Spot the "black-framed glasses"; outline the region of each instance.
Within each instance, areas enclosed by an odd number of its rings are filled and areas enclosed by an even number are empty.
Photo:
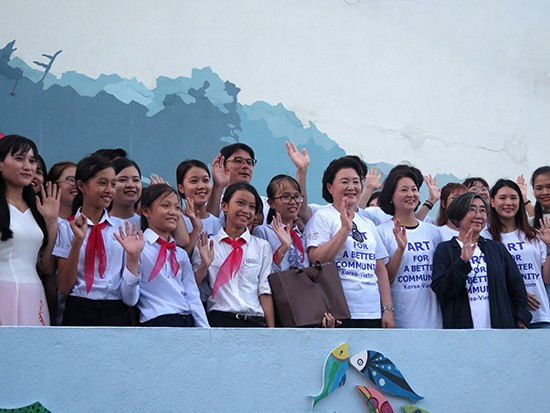
[[[304,196],[300,194],[298,194],[293,196],[289,195],[284,195],[275,197],[272,199],[280,199],[282,203],[286,204],[290,204],[293,199],[297,204],[302,203],[304,199]]]
[[[226,161],[232,161],[236,163],[237,164],[241,165],[245,163],[250,166],[254,167],[256,165],[257,161],[256,159],[249,158],[245,158],[237,156],[238,157],[231,158]]]
[[[68,177],[58,179],[58,180],[54,182],[56,183],[66,182],[71,185],[75,185],[76,183],[75,177],[73,176],[66,176]]]
[[[358,228],[354,221],[353,223],[352,221],[352,228],[351,235],[354,240],[360,243],[362,243],[366,240],[365,239],[364,235],[360,232],[359,233]]]

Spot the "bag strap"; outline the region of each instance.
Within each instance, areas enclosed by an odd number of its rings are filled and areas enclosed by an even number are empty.
[[[318,261],[316,261],[314,265],[310,267],[300,269],[297,274],[299,274],[304,273],[312,282],[317,283],[319,282],[319,277],[322,270],[322,264]]]

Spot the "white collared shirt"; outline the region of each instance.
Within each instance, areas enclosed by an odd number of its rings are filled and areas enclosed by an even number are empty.
[[[133,294],[132,288],[128,284],[123,282],[123,274],[125,267],[125,256],[124,249],[114,237],[114,233],[119,231],[119,226],[110,218],[106,210],[98,223],[107,221],[108,225],[102,230],[102,235],[104,243],[106,255],[106,269],[103,278],[98,274],[98,261],[96,255],[94,261],[94,278],[93,285],[89,293],[86,290],[86,283],[84,277],[84,265],[86,246],[94,223],[89,218],[87,232],[83,243],[80,249],[77,271],[77,278],[75,284],[72,289],[70,295],[95,300],[118,300],[122,299],[128,306]],[[70,227],[70,221],[61,221],[58,226],[58,230],[56,242],[53,251],[53,255],[61,258],[68,259],[74,235]],[[75,215],[75,218],[80,215],[80,208]]]
[[[215,297],[209,296],[208,301],[208,311],[213,310],[238,314],[245,314],[253,316],[265,316],[260,304],[259,295],[272,293],[268,281],[268,275],[271,274],[272,262],[271,248],[268,242],[253,236],[247,230],[239,237],[247,241],[242,245],[243,257],[241,265],[235,276],[218,290]],[[214,245],[214,259],[208,271],[208,275],[211,287],[215,285],[215,280],[221,266],[233,249],[231,245],[221,241],[228,236],[223,228],[213,237]],[[193,254],[194,264],[197,267],[200,263],[200,254]]]
[[[301,233],[296,225],[293,229],[297,232],[302,242],[303,248],[304,246],[303,262],[300,262],[302,255],[293,241],[289,248],[285,254],[279,265],[277,265],[273,261],[272,270],[274,272],[289,270],[292,267],[296,267],[301,268],[309,266],[309,259],[308,259],[305,234]],[[274,230],[271,224],[264,224],[253,229],[253,235],[257,237],[268,241],[272,250],[272,255],[280,247],[281,243]]]
[[[149,279],[156,262],[161,246],[157,241],[161,237],[149,228],[144,231],[145,245],[140,257],[139,273],[140,277],[135,277],[128,283],[139,284],[139,292],[133,298],[140,311],[140,322],[144,323],[161,315],[176,314],[192,314],[196,327],[209,327],[204,308],[199,297],[199,293],[190,261],[185,251],[179,247],[176,247],[177,261],[181,267],[175,277],[170,264],[171,253],[168,249],[165,263],[156,276],[150,282]]]
[[[134,222],[136,225],[136,229],[139,231],[141,228],[141,216],[135,213],[132,217],[126,219],[122,218],[116,217],[109,215],[111,220],[115,225],[116,227],[121,226],[125,231],[125,223],[128,222],[130,226],[130,230]]]

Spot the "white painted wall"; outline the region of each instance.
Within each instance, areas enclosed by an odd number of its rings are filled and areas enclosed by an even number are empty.
[[[451,1],[432,0],[264,1],[235,0],[227,1],[164,1],[160,3],[138,0],[79,2],[60,0],[45,2],[0,0],[3,14],[0,45],[17,38],[17,55],[30,63],[43,53],[63,49],[63,53],[55,63],[53,73],[75,70],[95,77],[102,73],[116,73],[129,78],[136,77],[152,87],[157,76],[190,75],[191,68],[208,66],[241,88],[240,99],[245,103],[263,100],[295,110],[303,121],[311,120],[349,152],[362,154],[368,162],[383,161],[394,163],[407,159],[426,172],[451,172],[458,176],[484,175],[490,182],[504,176],[515,178],[520,173],[528,175],[538,166],[549,163],[550,125],[550,2],[542,0],[473,0]]]
[[[461,331],[439,330],[370,330],[276,329],[72,328],[44,328],[0,327],[0,408],[17,407],[39,401],[53,412],[249,412],[308,412],[310,404],[307,395],[317,394],[321,388],[324,359],[331,350],[342,342],[349,342],[351,355],[369,349],[380,351],[394,362],[414,389],[424,397],[417,405],[433,413],[452,412],[547,412],[550,404],[550,366],[548,354],[550,330],[493,330]],[[371,385],[350,366],[346,384],[316,406],[315,412],[353,413],[366,411],[354,385]],[[390,397],[395,413],[407,400]]]

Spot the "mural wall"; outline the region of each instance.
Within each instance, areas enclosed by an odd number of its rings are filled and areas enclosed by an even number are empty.
[[[254,147],[259,161],[253,182],[263,193],[266,183],[275,172],[293,173],[293,166],[287,159],[283,143],[287,138],[308,149],[312,158],[310,177],[311,200],[320,201],[320,174],[330,160],[347,152],[361,154],[370,165],[380,163],[383,170],[406,159],[428,173],[438,173],[440,183],[470,175],[484,175],[490,182],[501,176],[515,177],[547,162],[550,103],[550,55],[538,52],[550,46],[550,34],[546,23],[550,15],[550,3],[534,1],[468,0],[464,2],[402,1],[249,2],[244,0],[191,2],[166,1],[161,6],[144,1],[94,2],[85,6],[65,0],[49,2],[2,1],[3,18],[0,39],[0,133],[21,133],[35,139],[49,164],[61,159],[76,159],[100,147],[123,146],[142,166],[144,173],[158,173],[173,182],[175,165],[184,158],[196,157],[208,161],[228,142],[242,141]]]

